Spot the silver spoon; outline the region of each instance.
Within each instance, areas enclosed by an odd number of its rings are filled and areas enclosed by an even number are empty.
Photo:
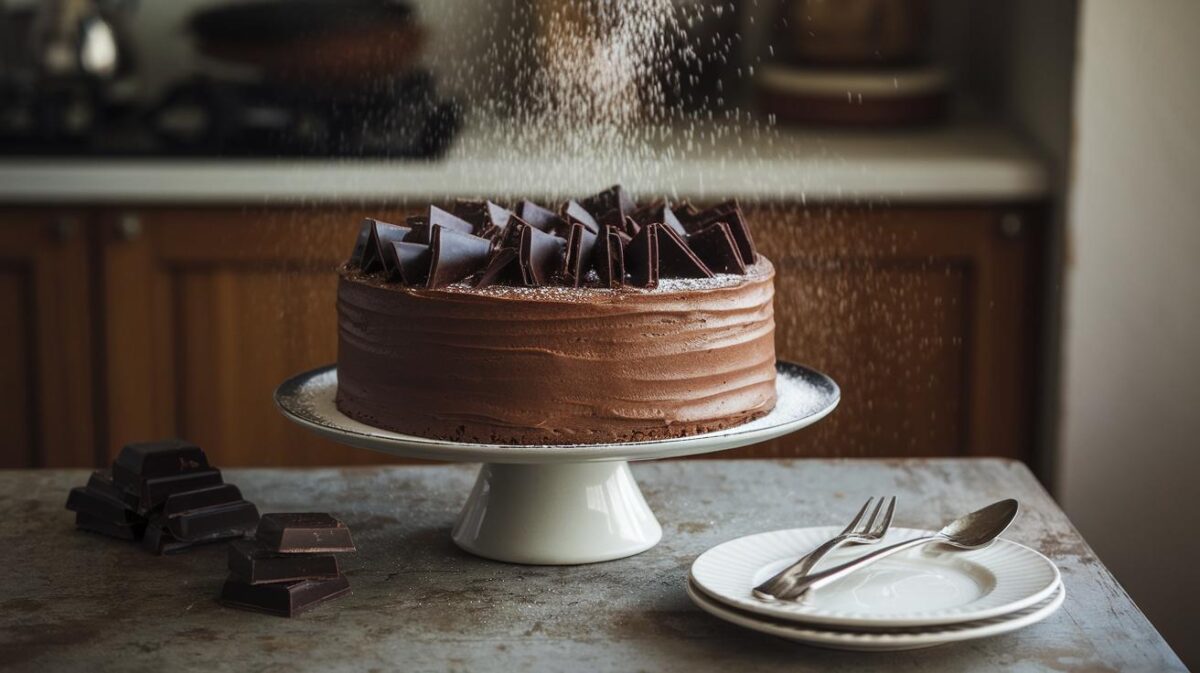
[[[936,542],[967,550],[980,549],[990,545],[1014,520],[1018,511],[1018,502],[1013,499],[1006,499],[965,515],[947,524],[939,531],[933,535],[911,539],[873,552],[854,560],[828,570],[806,576],[798,580],[792,588],[775,597],[780,600],[794,600],[808,591],[828,584],[885,557],[919,546]]]

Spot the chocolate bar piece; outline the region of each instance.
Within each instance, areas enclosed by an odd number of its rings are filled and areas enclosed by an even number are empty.
[[[242,501],[243,497],[238,487],[232,484],[222,484],[189,491],[169,494],[164,501],[162,513],[167,517],[177,516],[189,511],[224,505],[228,505]]]
[[[225,536],[216,536],[188,541],[179,539],[173,535],[162,519],[155,517],[146,525],[142,544],[146,550],[158,555],[169,555],[179,553],[200,545],[218,542],[242,536],[242,531],[237,531]]]
[[[66,504],[66,509],[116,524],[130,524],[143,520],[133,508],[126,506],[123,502],[110,498],[106,494],[97,492],[87,487],[76,487],[71,489]]]
[[[236,540],[230,543],[228,553],[228,567],[233,577],[245,583],[253,585],[304,580],[325,580],[336,579],[340,573],[337,557],[332,554],[281,554],[275,552],[262,543],[251,540]]]
[[[252,585],[233,578],[227,579],[222,589],[220,602],[226,606],[287,617],[292,617],[323,602],[350,593],[349,580],[342,574],[335,579],[329,580],[304,580],[296,582]]]
[[[76,512],[76,527],[84,530],[124,540],[137,540],[142,538],[147,526],[144,520],[128,523],[117,523],[83,512]]]
[[[136,509],[139,503],[139,499],[136,493],[131,493],[115,485],[112,479],[111,470],[106,469],[94,471],[87,482],[87,488],[91,491],[121,502],[128,508]]]
[[[355,548],[348,528],[340,521],[325,513],[271,513],[262,515],[255,538],[276,553],[353,552]]]
[[[169,496],[178,493],[193,491],[223,484],[223,480],[219,469],[213,468],[206,470],[164,477],[145,479],[138,491],[138,510],[144,514],[162,505]]]
[[[130,491],[136,492],[147,479],[166,477],[209,469],[206,455],[198,446],[183,440],[172,439],[159,441],[127,444],[121,451],[113,465],[113,480],[116,485]]]
[[[231,504],[190,510],[174,516],[164,516],[160,520],[173,537],[183,542],[197,542],[234,537],[241,537],[250,533],[255,529],[259,518],[258,510],[251,502],[239,501]]]

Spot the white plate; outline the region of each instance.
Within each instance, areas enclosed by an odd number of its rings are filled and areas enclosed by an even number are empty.
[[[1048,598],[1032,606],[1004,616],[958,624],[876,632],[839,631],[804,627],[789,621],[765,618],[755,614],[730,608],[711,599],[689,581],[687,585],[688,595],[698,607],[716,617],[742,627],[809,645],[833,649],[860,651],[892,651],[925,648],[956,642],[993,636],[1011,632],[1038,622],[1053,614],[1062,604],[1065,598],[1065,588],[1060,582]]]
[[[1045,600],[1060,582],[1057,566],[1038,552],[1001,538],[985,549],[972,551],[951,550],[938,544],[921,547],[889,557],[807,595],[803,601],[767,602],[754,598],[750,590],[841,531],[831,526],[774,531],[739,538],[714,547],[695,560],[690,574],[697,587],[710,597],[731,607],[775,618],[812,625],[865,628],[912,627],[956,623],[990,618],[1020,610]],[[824,558],[816,569],[826,568],[866,553],[870,546],[845,546]],[[881,546],[931,534],[917,529],[891,528]]]

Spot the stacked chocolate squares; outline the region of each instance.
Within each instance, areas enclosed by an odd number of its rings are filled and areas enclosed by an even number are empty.
[[[110,469],[93,472],[86,486],[71,489],[66,508],[75,512],[77,528],[131,541],[141,540],[145,548],[157,554],[176,553],[201,544],[246,536],[258,523],[258,508],[244,500],[237,486],[224,483],[220,470],[210,466],[204,453],[198,446],[182,440],[165,440],[125,445]]]
[[[234,541],[229,547],[228,563],[230,574],[222,589],[220,601],[227,606],[282,616],[291,617],[322,602],[350,593],[349,581],[341,572],[335,553],[356,551],[349,530],[344,523],[325,513],[273,513],[262,515],[255,539]]]

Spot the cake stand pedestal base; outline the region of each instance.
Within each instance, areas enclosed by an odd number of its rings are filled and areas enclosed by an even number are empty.
[[[662,537],[661,527],[645,500],[625,460],[598,462],[527,464],[484,463],[451,535],[460,548],[482,557],[511,563],[553,565],[580,564],[612,560],[637,554],[654,546]]]

